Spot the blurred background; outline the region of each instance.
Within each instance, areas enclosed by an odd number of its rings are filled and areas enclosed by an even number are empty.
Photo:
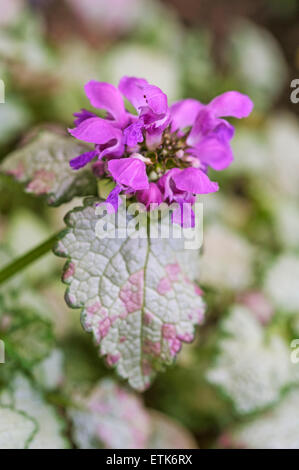
[[[144,77],[167,93],[170,103],[182,98],[193,97],[205,103],[216,95],[228,90],[237,90],[250,96],[255,106],[251,117],[236,124],[236,135],[233,143],[235,159],[230,168],[214,177],[221,183],[219,193],[201,197],[204,204],[204,245],[202,249],[200,285],[204,292],[207,309],[205,322],[192,345],[185,345],[175,366],[158,375],[154,385],[143,395],[137,396],[107,370],[92,344],[91,338],[81,330],[78,310],[72,311],[63,303],[64,287],[60,281],[62,263],[50,253],[0,289],[0,335],[8,345],[6,366],[0,366],[0,395],[10,386],[22,409],[38,421],[40,431],[30,445],[34,447],[181,448],[299,448],[299,364],[290,358],[295,346],[290,343],[299,336],[299,105],[291,102],[291,81],[299,76],[299,2],[295,0],[213,0],[108,0],[0,0],[0,78],[5,82],[5,104],[0,104],[0,160],[20,145],[34,126],[65,128],[72,124],[74,112],[89,105],[83,91],[84,84],[91,79],[117,84],[123,74]],[[63,227],[63,217],[80,199],[53,209],[47,207],[43,200],[23,192],[23,188],[10,177],[0,175],[0,266],[25,252]]]

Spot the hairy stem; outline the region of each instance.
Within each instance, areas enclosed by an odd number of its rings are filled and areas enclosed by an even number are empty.
[[[0,284],[4,283],[13,276],[19,272],[52,249],[55,243],[58,239],[58,233],[57,233],[41,244],[25,254],[20,257],[6,266],[0,271]]]

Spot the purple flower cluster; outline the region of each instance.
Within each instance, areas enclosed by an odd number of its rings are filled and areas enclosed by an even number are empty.
[[[106,200],[116,212],[118,206],[120,192],[133,195],[149,209],[152,203],[159,204],[164,201],[170,204],[175,201],[180,206],[189,202],[190,209],[195,200],[196,195],[218,191],[218,184],[210,180],[207,173],[209,167],[218,170],[224,169],[232,162],[233,158],[230,142],[234,134],[233,125],[221,118],[229,116],[239,118],[248,117],[254,105],[249,97],[235,91],[226,92],[212,100],[209,104],[205,105],[194,99],[181,100],[169,107],[166,95],[157,86],[151,85],[145,80],[132,77],[123,77],[117,88],[108,83],[91,81],[85,85],[85,92],[92,106],[107,111],[104,119],[84,109],[75,114],[75,128],[68,131],[77,139],[94,144],[94,149],[71,160],[70,164],[73,169],[80,169],[97,156],[98,160],[96,174],[104,174],[112,178],[116,185]],[[123,96],[136,108],[137,114],[132,114],[125,109]]]

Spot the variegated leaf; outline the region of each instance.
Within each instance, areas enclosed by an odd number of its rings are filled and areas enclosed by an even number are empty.
[[[281,402],[272,410],[260,415],[256,416],[248,422],[237,425],[223,433],[218,442],[218,447],[225,448],[267,449],[299,449],[299,392],[298,388],[288,392],[283,398]]]
[[[0,396],[0,404],[3,406],[8,406],[19,412],[25,413],[28,416],[36,423],[37,427],[36,432],[30,441],[28,447],[30,449],[64,449],[69,447],[69,443],[63,433],[64,429],[64,424],[61,417],[59,416],[54,407],[46,403],[42,394],[37,390],[33,386],[25,376],[18,374],[11,382],[8,389],[3,390]]]
[[[63,383],[64,375],[64,358],[63,354],[61,350],[55,347],[50,353],[44,360],[35,365],[32,371],[33,376],[35,380],[43,389],[48,390],[52,390],[58,388]]]
[[[85,206],[71,211],[66,220],[68,230],[62,236],[55,249],[57,255],[68,258],[63,277],[63,281],[69,285],[66,295],[67,303],[74,308],[83,307],[82,316],[82,323],[87,332],[92,332],[101,354],[110,366],[115,365],[120,376],[128,379],[131,386],[139,390],[144,390],[151,382],[157,371],[163,369],[164,365],[171,364],[181,347],[181,343],[193,341],[194,334],[194,326],[202,321],[204,309],[200,291],[194,283],[194,278],[199,264],[197,251],[184,249],[184,239],[164,238],[150,238],[145,234],[144,238],[140,238],[136,229],[127,239],[119,237],[101,239],[96,236],[96,226],[99,219],[95,212],[96,200],[89,199],[85,202]]]
[[[37,431],[37,426],[34,420],[24,413],[5,406],[0,406],[0,449],[26,449]]]
[[[77,143],[72,139],[49,131],[40,131],[30,142],[19,149],[8,155],[0,167],[0,172],[11,175],[17,180],[26,184],[25,191],[39,196],[44,195],[49,205],[56,206],[71,199],[76,196],[97,195],[96,180],[89,166],[83,169],[76,171],[70,168],[69,161],[73,158],[87,151],[87,147],[81,144]]]
[[[82,449],[111,448],[109,449],[123,449],[146,448],[151,431],[151,420],[140,398],[132,393],[121,387],[113,381],[109,379],[105,379],[97,384],[92,391],[87,397],[81,397],[75,408],[69,410],[69,415],[73,424],[72,429],[73,440],[77,446]]]
[[[18,308],[8,308],[0,297],[0,337],[5,339],[7,358],[7,362],[10,366],[15,362],[20,366],[31,369],[32,366],[36,364],[47,356],[53,347],[54,341],[52,327],[51,323],[32,310],[26,309],[21,310]]]
[[[298,383],[299,373],[297,366],[291,363],[289,345],[278,333],[269,333],[265,328],[248,308],[240,305],[235,305],[222,323],[223,336],[218,344],[218,354],[215,364],[207,373],[208,380],[222,391],[233,403],[238,413],[243,414],[255,412],[271,405],[279,400],[282,391],[294,383]]]
[[[76,396],[76,407],[69,409],[68,413],[72,423],[72,436],[76,446],[82,449],[95,449],[99,448],[118,449],[154,448],[158,449],[185,448],[197,448],[196,443],[188,431],[172,419],[162,413],[146,408],[139,396],[120,386],[111,379],[104,379],[97,384],[87,396]]]

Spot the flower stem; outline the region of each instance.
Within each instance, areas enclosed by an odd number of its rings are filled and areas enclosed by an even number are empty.
[[[41,244],[25,254],[20,257],[6,266],[0,271],[0,284],[5,282],[20,271],[52,249],[55,243],[58,239],[58,233],[57,233]]]

